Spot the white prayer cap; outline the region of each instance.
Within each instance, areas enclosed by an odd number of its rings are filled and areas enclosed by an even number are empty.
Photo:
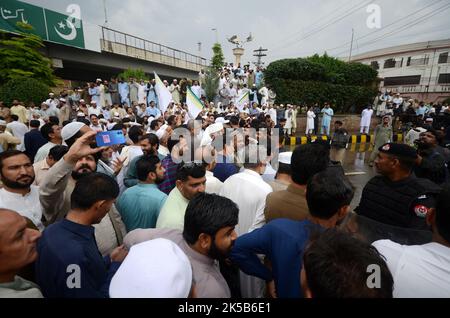
[[[79,102],[81,103],[85,103],[85,100],[84,99],[80,99]]]
[[[61,131],[61,135],[63,140],[65,141],[71,138],[80,131],[81,128],[85,126],[85,124],[80,122],[72,122],[63,127]]]
[[[93,101],[92,99],[91,104],[97,104],[97,103],[94,99]],[[80,102],[81,102],[81,101],[80,100]]]
[[[59,101],[64,102],[66,102],[66,99],[62,98],[60,98]]]
[[[219,117],[215,119],[215,123],[220,123],[225,124],[229,123],[229,120],[225,120],[225,118],[223,117]]]
[[[127,256],[113,277],[110,284],[109,291],[110,298],[187,298],[190,292],[192,283],[192,269],[190,261],[183,251],[174,242],[161,238],[148,241],[132,246]]]
[[[5,120],[1,120],[0,118],[0,126],[6,126],[7,124]]]
[[[96,81],[103,81],[99,78],[97,78]]]
[[[223,128],[223,123],[219,122],[216,123],[211,125],[207,127],[205,131],[207,135],[208,135],[221,131]]]
[[[435,120],[432,118],[426,118],[426,120],[424,121],[428,122],[432,122]]]
[[[284,152],[279,154],[279,163],[287,164],[290,165],[291,163],[291,158],[293,153],[291,152]]]
[[[114,112],[113,116],[116,117],[118,117],[119,119],[120,115],[118,112]]]
[[[85,113],[83,112],[79,112],[78,114],[77,112],[77,117],[85,117]]]
[[[50,92],[49,95],[50,96],[54,96],[54,93]]]
[[[165,135],[166,133],[166,130],[168,126],[169,125],[165,124],[164,125],[160,127],[160,128],[156,133],[156,135],[160,141]]]

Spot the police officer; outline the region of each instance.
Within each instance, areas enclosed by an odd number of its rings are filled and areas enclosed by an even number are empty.
[[[405,144],[387,143],[379,148],[379,153],[375,161],[375,165],[377,170],[381,175],[371,179],[364,188],[359,206],[355,209],[356,213],[360,215],[384,224],[388,224],[394,226],[419,230],[427,230],[429,229],[426,223],[426,216],[430,209],[435,207],[435,196],[440,192],[441,188],[429,180],[415,177],[412,171],[418,156],[415,149]]]
[[[439,145],[439,135],[437,131],[433,129],[429,129],[425,132],[421,133],[419,139],[415,142],[418,146],[418,155],[414,172],[419,177],[428,179],[439,185],[442,185],[448,182],[448,175],[449,173],[447,165],[450,160],[448,150],[440,146]]]

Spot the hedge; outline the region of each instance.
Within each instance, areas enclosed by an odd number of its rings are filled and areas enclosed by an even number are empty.
[[[289,103],[299,105],[305,104],[310,105],[317,103],[322,104],[326,102],[332,103],[334,111],[343,113],[351,111],[360,112],[368,103],[372,103],[374,97],[377,93],[377,89],[368,87],[333,84],[321,82],[307,81],[300,81],[279,79],[271,85],[277,94],[276,103],[283,104]]]
[[[50,88],[45,84],[38,80],[31,78],[20,78],[16,79],[12,79],[0,87],[0,100],[3,101],[7,105],[11,105],[12,101],[16,99],[27,104],[31,103],[32,101],[35,105],[39,105],[48,98],[48,93],[50,92]]]

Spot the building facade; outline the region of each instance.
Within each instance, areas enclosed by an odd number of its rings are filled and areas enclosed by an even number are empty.
[[[389,91],[401,93],[403,97],[416,99],[420,101],[431,102],[440,102],[450,97],[450,39],[444,40],[432,41],[399,46],[382,49],[358,55],[352,57],[351,62],[358,62],[369,65],[378,71],[381,79],[380,86],[380,91]]]

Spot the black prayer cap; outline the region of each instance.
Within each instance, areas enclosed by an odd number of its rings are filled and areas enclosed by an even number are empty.
[[[391,143],[387,143],[380,147],[379,150],[380,152],[395,156],[406,158],[415,159],[417,158],[417,153],[416,149],[405,144]]]

